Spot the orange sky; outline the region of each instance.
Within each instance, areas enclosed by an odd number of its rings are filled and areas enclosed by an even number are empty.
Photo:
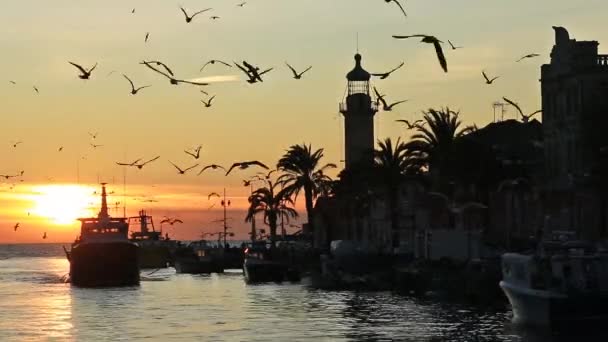
[[[0,242],[41,242],[42,233],[48,230],[49,241],[70,241],[77,235],[77,226],[54,225],[51,219],[30,212],[37,200],[29,197],[36,186],[64,184],[86,184],[96,189],[99,181],[110,182],[110,189],[122,194],[123,169],[114,163],[161,155],[160,159],[141,170],[129,169],[127,175],[127,192],[135,197],[146,195],[160,201],[152,203],[128,200],[129,215],[146,206],[158,221],[165,215],[187,218],[185,225],[174,229],[177,238],[193,238],[217,213],[208,209],[207,193],[227,187],[234,197],[246,198],[248,191],[240,182],[256,171],[240,172],[225,178],[220,172],[178,175],[168,161],[187,167],[195,163],[228,165],[235,161],[257,159],[272,166],[289,145],[306,142],[326,149],[326,162],[340,163],[343,158],[342,120],[337,111],[346,86],[345,74],[353,67],[357,33],[364,66],[370,72],[386,71],[404,61],[406,66],[387,79],[372,82],[392,101],[410,99],[392,112],[379,113],[375,120],[377,138],[409,136],[394,119],[417,119],[424,108],[447,106],[460,111],[465,124],[477,123],[480,127],[492,120],[492,103],[505,96],[518,101],[526,113],[540,108],[540,65],[547,62],[554,37],[551,25],[566,26],[574,39],[608,42],[608,32],[604,29],[608,3],[604,0],[569,1],[565,0],[516,0],[406,1],[407,19],[392,5],[382,1],[324,0],[292,1],[276,0],[250,1],[241,9],[229,1],[217,1],[113,0],[92,2],[21,0],[0,3],[0,20],[2,119],[0,126],[0,174],[14,174],[24,170],[23,182],[0,179]],[[168,63],[181,78],[219,77],[219,81],[203,89],[216,97],[212,108],[205,108],[199,100],[208,98],[196,86],[171,86],[167,80],[138,64],[143,59],[158,59]],[[431,34],[465,47],[454,52],[445,46],[450,73],[441,72],[432,47],[415,41],[395,41],[391,34]],[[200,73],[200,67],[209,59],[247,60],[263,68],[274,67],[262,84],[248,85],[238,70],[213,64]],[[88,66],[100,63],[89,81],[80,80],[68,60]],[[179,4],[191,11],[212,6],[213,10],[185,23]],[[152,85],[133,97],[129,93],[129,84],[120,74],[125,72],[138,85]],[[300,80],[293,79],[285,61],[301,70],[312,64],[313,68]],[[182,151],[202,144],[201,160],[195,161]],[[480,70],[502,77],[491,86],[484,85]],[[247,226],[242,221],[242,214],[235,213],[234,224],[243,239]],[[518,58],[527,53],[540,53],[540,58],[514,63]],[[145,33],[150,32],[150,40],[144,44]],[[13,228],[16,222],[22,223],[16,233]],[[90,143],[104,145],[95,150]],[[222,17],[212,22],[209,15]],[[93,140],[88,133],[99,133]]]

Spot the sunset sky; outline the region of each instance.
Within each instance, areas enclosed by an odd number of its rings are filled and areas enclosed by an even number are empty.
[[[0,243],[72,241],[78,232],[78,223],[65,224],[66,217],[97,213],[99,181],[108,182],[115,196],[110,203],[123,202],[123,169],[114,163],[162,157],[141,170],[131,168],[126,172],[127,213],[132,216],[145,207],[158,223],[164,215],[182,218],[186,224],[169,228],[169,234],[182,239],[195,239],[201,230],[216,231],[220,225],[209,222],[221,216],[219,201],[207,200],[207,193],[227,187],[232,203],[230,215],[238,238],[245,238],[244,210],[248,191],[240,182],[257,171],[238,171],[226,178],[221,171],[178,175],[168,160],[184,167],[216,163],[229,166],[234,161],[257,159],[272,166],[289,145],[306,142],[326,150],[325,162],[339,163],[343,159],[342,122],[337,110],[346,86],[345,74],[352,69],[357,33],[364,66],[369,72],[386,72],[404,60],[406,66],[387,79],[373,82],[392,101],[410,99],[392,111],[376,115],[376,138],[407,137],[407,132],[393,120],[418,118],[423,108],[447,106],[460,111],[464,123],[482,126],[493,120],[492,103],[504,96],[515,99],[528,113],[540,108],[540,65],[548,62],[554,36],[551,25],[567,27],[573,39],[608,42],[608,32],[605,28],[608,3],[604,0],[567,1],[563,0],[414,0],[402,1],[409,15],[406,20],[395,5],[379,0],[252,0],[237,8],[238,1],[151,0],[129,1],[18,0],[0,3],[1,77],[0,174],[15,174],[24,169],[23,182],[0,179]],[[205,108],[199,100],[208,98],[192,85],[171,86],[168,81],[138,63],[144,59],[159,59],[172,67],[178,77],[189,79],[217,76],[224,81],[202,88],[216,97],[211,108]],[[248,61],[263,68],[274,67],[261,84],[248,85],[238,70],[212,64],[199,74],[200,67],[208,60]],[[414,40],[396,41],[391,34],[433,34],[444,41],[450,73],[442,73],[432,47]],[[89,81],[80,80],[68,60],[87,67],[100,63]],[[301,70],[312,64],[313,69],[300,80],[294,80],[284,61]],[[187,24],[179,8],[180,4],[191,12],[213,7]],[[123,72],[138,85],[153,85],[133,97]],[[200,161],[195,161],[182,150],[203,145]],[[493,85],[484,85],[480,70],[502,77]],[[518,58],[529,53],[539,53],[542,57],[515,63]],[[465,48],[451,51],[447,39]],[[145,32],[150,32],[150,40],[144,44]],[[104,145],[95,150],[89,143]],[[88,132],[99,134],[93,141]],[[45,230],[50,238],[41,240]]]

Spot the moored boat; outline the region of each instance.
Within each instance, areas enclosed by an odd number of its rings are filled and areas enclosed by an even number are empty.
[[[218,254],[222,249],[211,246],[206,240],[201,240],[192,242],[186,246],[177,250],[175,254],[174,266],[177,273],[201,274],[210,273],[223,273],[224,269],[222,263],[221,255]]]
[[[281,257],[279,249],[273,248],[269,248],[264,241],[254,243],[245,250],[244,255],[243,270],[246,283],[277,282],[288,281],[296,281],[300,280],[300,272],[290,265],[285,258]]]
[[[102,198],[101,209],[97,217],[77,219],[81,222],[81,234],[72,245],[70,251],[65,251],[70,264],[70,281],[74,286],[87,287],[131,286],[139,284],[138,245],[128,240],[128,224],[126,218],[113,218],[109,216],[106,198],[106,185],[102,182]]]
[[[162,237],[162,230],[157,231],[154,225],[153,218],[147,214],[144,210],[138,212],[138,216],[130,217],[128,219],[129,228],[131,232],[131,241],[137,243],[139,247],[138,252],[138,260],[140,268],[164,268],[173,263],[171,255],[173,250],[177,247],[177,241],[169,239],[168,235]]]
[[[543,243],[537,252],[529,255],[514,253],[507,253],[502,256],[502,266],[503,280],[499,283],[512,306],[514,323],[529,325],[554,326],[575,326],[580,323],[608,322],[608,254],[600,253],[590,244],[579,241]]]

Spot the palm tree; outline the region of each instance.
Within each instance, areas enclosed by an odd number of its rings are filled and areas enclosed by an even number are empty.
[[[379,149],[374,152],[376,170],[378,177],[386,188],[387,200],[391,224],[392,233],[395,234],[399,229],[399,188],[405,177],[406,172],[412,168],[412,164],[407,152],[407,145],[398,138],[393,147],[392,139],[388,138],[384,141],[379,141]]]
[[[443,181],[446,181],[450,171],[450,161],[454,159],[452,155],[458,138],[462,137],[475,130],[475,126],[470,126],[459,130],[462,123],[459,119],[459,113],[453,111],[447,108],[439,110],[431,109],[423,113],[424,124],[420,125],[415,129],[419,132],[412,136],[412,141],[406,143],[407,153],[414,164],[421,165],[428,170],[432,181],[436,185]]]
[[[331,178],[324,173],[328,168],[336,168],[335,164],[328,163],[321,167],[320,162],[323,156],[324,149],[318,149],[313,152],[310,145],[303,144],[301,145],[294,145],[290,147],[278,162],[277,168],[285,173],[278,180],[284,187],[285,191],[296,199],[301,190],[304,190],[305,202],[309,231],[314,231],[313,224],[313,201],[320,195],[327,192],[331,182]]]
[[[293,205],[293,202],[289,195],[287,189],[280,189],[277,193],[277,188],[281,184],[267,180],[267,186],[259,188],[253,192],[249,198],[250,206],[245,221],[250,223],[256,214],[263,213],[264,223],[268,225],[270,229],[270,236],[273,247],[276,240],[277,226],[277,220],[281,217],[286,217],[288,222],[290,217],[294,218],[298,216],[297,212],[289,205]]]

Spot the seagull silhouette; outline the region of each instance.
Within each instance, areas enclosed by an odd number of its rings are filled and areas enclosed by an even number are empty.
[[[92,144],[91,142],[90,146],[91,146],[95,149],[99,147],[102,147],[103,145]]]
[[[501,76],[497,76],[491,79],[489,78],[485,72],[486,71],[482,71],[482,74],[486,82],[486,84],[491,85],[494,81],[500,77]]]
[[[180,9],[184,15],[185,17],[186,22],[189,23],[191,22],[193,18],[199,14],[203,13],[207,11],[212,10],[212,8],[209,8],[201,10],[197,12],[196,12],[190,16],[185,10],[183,7],[180,7]]]
[[[122,166],[136,166],[136,165],[140,160],[141,162],[141,158],[139,159],[138,159],[132,162],[133,163],[116,162],[117,165]]]
[[[516,108],[520,115],[523,123],[528,123],[529,121],[533,116],[542,112],[542,110],[538,110],[534,112],[527,115],[525,115],[519,105],[515,102],[503,96],[503,100],[509,104]]]
[[[541,55],[537,54],[533,53],[534,54],[529,54],[522,57],[515,62],[519,62],[525,59],[527,59],[537,57]]]
[[[291,70],[294,76],[292,77],[295,79],[301,79],[303,74],[310,70],[313,67],[311,66],[310,66],[306,69],[303,71],[299,73],[289,64],[286,61],[285,63]]]
[[[252,84],[258,82],[263,82],[261,76],[273,70],[273,68],[270,68],[265,70],[261,72],[259,72],[260,68],[259,67],[255,67],[246,61],[243,61],[243,66],[242,66],[235,62],[235,65],[246,74],[249,78],[248,83]]]
[[[16,85],[16,82],[12,80],[9,80],[9,84],[10,82],[11,84]]]
[[[387,72],[383,73],[372,73],[371,75],[378,77],[380,77],[380,79],[385,79],[391,75],[394,72],[404,66],[404,62],[403,61],[400,65],[393,69]]]
[[[14,143],[13,146],[15,148],[20,144],[24,143],[22,141],[18,141]]]
[[[409,100],[404,100],[398,101],[389,105],[384,98],[386,96],[377,96],[377,101],[381,102],[383,106],[383,110],[386,111],[392,111],[393,107],[394,107],[397,105],[408,101]],[[379,95],[379,94],[376,88],[374,87],[376,94]]]
[[[205,67],[210,64],[214,64],[219,63],[231,68],[233,67],[229,63],[219,60],[213,59],[207,62],[200,68],[199,72],[202,72]]]
[[[144,64],[144,62],[150,64],[154,64],[157,66],[162,66],[166,71],[168,73],[172,76],[174,76],[174,74],[172,70],[164,63],[160,61],[156,61],[157,60],[153,61],[145,61],[139,64]]]
[[[243,2],[238,4],[235,6],[242,7],[248,2]]]
[[[218,193],[214,192],[213,192],[209,194],[208,195],[208,199],[209,201],[211,197],[216,196],[219,198],[221,198],[221,197]]]
[[[14,178],[20,176],[18,175],[0,175],[0,177],[2,177],[6,179],[7,180],[11,178]]]
[[[249,168],[251,166],[257,166],[261,167],[265,169],[269,169],[266,165],[258,161],[248,161],[244,162],[237,162],[232,164],[232,165],[226,173],[226,177],[234,168],[238,168],[237,167],[242,170]]]
[[[144,61],[139,64],[142,64],[154,71],[164,76],[169,79],[171,85],[178,85],[179,83],[183,83],[201,86],[205,86],[209,84],[208,83],[204,83],[188,81],[184,80],[176,79],[170,71],[165,65],[165,67],[169,73],[166,73],[158,69],[151,65],[151,63],[157,63],[155,62],[148,62]]]
[[[65,147],[61,146],[58,148],[58,152],[64,151],[63,150],[63,148]]]
[[[421,123],[423,123],[423,120],[417,120],[412,123],[411,123],[407,120],[396,120],[396,122],[400,122],[405,124],[409,130],[416,128],[420,128],[421,127]]]
[[[182,169],[170,161],[169,161],[178,171],[178,173],[182,175],[184,174],[191,169],[192,169],[198,166],[200,164],[195,164],[195,165],[185,169]]]
[[[136,10],[134,7],[131,12],[133,14],[134,14]]]
[[[90,135],[92,139],[96,139],[96,138],[98,134],[97,132],[93,134],[93,133],[88,132],[89,136]]]
[[[212,20],[216,20],[221,18],[218,16],[211,16],[210,19]]]
[[[130,78],[124,74],[122,74],[125,79],[130,83],[131,87],[131,95],[135,95],[142,89],[150,87],[150,85],[143,86],[136,88],[135,88],[134,84]]]
[[[452,49],[453,50],[461,49],[464,47],[460,46],[454,46],[453,44],[449,39],[448,42],[450,46]]]
[[[212,101],[215,97],[215,95],[213,96],[206,102],[203,100],[200,101],[205,105],[206,109],[207,108],[211,107],[211,103]]]
[[[402,13],[403,13],[406,18],[407,16],[407,15],[403,7],[398,0],[385,0],[386,3],[388,3],[392,2],[396,4],[400,9]]]
[[[145,36],[144,43],[148,43],[147,42],[149,39],[150,33],[148,32],[146,32]]]
[[[438,60],[444,72],[448,73],[447,61],[444,54],[443,50],[441,46],[442,41],[433,36],[420,34],[403,36],[397,35],[393,35],[393,38],[398,39],[405,39],[417,37],[421,37],[422,38],[421,42],[426,43],[433,44],[435,49]]]
[[[16,230],[20,227],[20,223],[16,223],[14,226],[14,231],[18,231]]]
[[[44,232],[42,239],[47,239],[47,232]]]
[[[149,163],[150,163],[160,158],[160,156],[158,156],[154,158],[147,161],[146,162],[134,165],[135,166],[139,169],[142,169],[143,167]]]
[[[200,145],[193,150],[195,152],[191,152],[187,150],[184,150],[185,153],[191,156],[195,159],[199,159],[200,155],[200,150],[201,152],[202,146]]]
[[[33,86],[33,90],[38,94],[39,93],[39,89],[35,86]]]
[[[208,169],[214,169],[212,170],[221,169],[225,171],[227,170],[223,167],[223,166],[215,164],[211,164],[202,168],[200,172],[196,175],[200,175],[201,174]]]
[[[92,67],[89,69],[88,70],[77,64],[72,62],[68,61],[68,63],[79,69],[81,73],[78,77],[85,80],[89,79],[93,70],[97,67],[97,63]]]

